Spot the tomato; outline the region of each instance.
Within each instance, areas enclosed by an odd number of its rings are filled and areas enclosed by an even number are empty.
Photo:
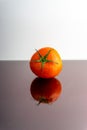
[[[38,50],[36,50],[36,51],[33,55],[30,60],[30,67],[33,73],[42,78],[52,78],[56,76],[61,72],[62,68],[62,61],[60,56],[58,52],[53,48],[49,47],[44,47],[46,48],[42,48]]]
[[[60,82],[60,81],[55,78],[46,79],[40,78],[35,78],[31,84],[30,90],[32,97],[36,100],[40,102],[37,104],[44,103],[51,103],[57,100],[61,94],[62,90],[62,86]]]

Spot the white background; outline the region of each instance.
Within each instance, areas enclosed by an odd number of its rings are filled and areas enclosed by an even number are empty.
[[[87,47],[86,49],[87,41],[87,0],[0,0],[0,60],[28,60],[34,52],[36,47],[38,49],[42,47],[49,46],[54,47],[60,54],[63,60],[64,59],[87,59]]]

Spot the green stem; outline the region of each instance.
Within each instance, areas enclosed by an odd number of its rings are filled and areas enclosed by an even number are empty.
[[[35,49],[38,54],[38,55],[40,59],[38,60],[33,60],[30,62],[41,62],[41,69],[43,69],[45,63],[50,62],[54,62],[52,63],[59,64],[57,62],[50,60],[47,59],[48,55],[50,54],[51,50],[48,51],[45,56],[42,56],[38,50],[36,49]]]

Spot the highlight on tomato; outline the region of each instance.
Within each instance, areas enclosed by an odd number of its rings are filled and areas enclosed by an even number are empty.
[[[41,103],[46,103],[47,104],[52,103],[57,100],[60,96],[62,91],[62,86],[59,80],[55,78],[46,79],[40,78],[38,78],[38,77],[34,79],[31,84],[30,91],[33,98],[37,101],[38,101],[38,105]]]
[[[59,75],[60,71],[61,73],[62,67],[62,60],[58,52],[53,48],[49,47],[45,47],[43,48],[42,48],[38,50],[36,50],[36,51],[31,58],[29,64],[31,69],[33,73],[39,77],[44,78],[52,78],[58,75]]]

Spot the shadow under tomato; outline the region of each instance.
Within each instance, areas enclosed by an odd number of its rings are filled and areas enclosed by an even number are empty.
[[[30,91],[33,98],[38,101],[38,105],[41,103],[47,103],[48,104],[53,102],[57,100],[61,94],[62,90],[62,86],[59,80],[55,78],[48,79],[38,78],[38,77],[34,79],[31,84]]]

